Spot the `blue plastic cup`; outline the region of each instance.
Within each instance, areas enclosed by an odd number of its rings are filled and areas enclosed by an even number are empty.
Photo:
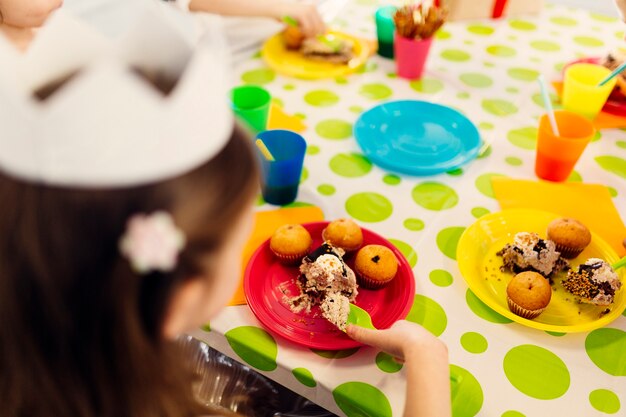
[[[260,153],[262,173],[261,184],[263,199],[268,203],[275,205],[285,205],[294,202],[297,196],[307,144],[302,136],[294,132],[286,130],[266,130],[257,136],[265,145],[273,157],[272,162]]]

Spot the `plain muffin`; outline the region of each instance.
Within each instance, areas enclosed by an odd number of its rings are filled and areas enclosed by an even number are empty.
[[[509,308],[514,314],[528,319],[532,319],[538,316],[545,310],[551,299],[552,289],[547,279],[540,274],[535,272],[527,271],[515,275],[509,283],[507,287],[507,299]]]

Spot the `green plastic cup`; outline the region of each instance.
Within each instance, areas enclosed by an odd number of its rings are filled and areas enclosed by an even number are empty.
[[[248,127],[255,135],[267,129],[267,125],[271,100],[271,95],[267,90],[259,86],[253,85],[243,85],[235,88],[231,90],[231,100],[232,108],[238,119]]]
[[[393,20],[393,16],[397,10],[395,6],[384,6],[377,9],[375,16],[378,42],[378,55],[388,58],[394,58],[394,39],[395,25]]]

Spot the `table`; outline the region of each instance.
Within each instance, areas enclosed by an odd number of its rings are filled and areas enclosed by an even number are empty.
[[[557,76],[564,63],[578,56],[601,56],[620,43],[625,29],[618,20],[580,10],[548,5],[541,16],[447,24],[436,38],[424,80],[410,83],[395,77],[393,62],[374,56],[360,73],[334,80],[305,81],[281,77],[265,66],[257,54],[236,69],[241,82],[265,85],[287,112],[301,115],[309,129],[304,134],[309,144],[302,186],[308,201],[327,209],[327,219],[349,215],[368,228],[389,238],[404,252],[414,268],[416,280],[415,310],[422,313],[411,316],[448,344],[452,375],[462,382],[453,393],[453,416],[593,416],[626,414],[626,312],[608,327],[583,334],[549,334],[513,323],[489,309],[473,295],[462,278],[451,250],[462,231],[485,213],[499,210],[489,180],[496,175],[534,179],[534,141],[537,119],[543,112],[536,77],[541,72],[549,79]],[[405,376],[387,356],[371,348],[328,353],[314,352],[273,336],[263,330],[247,306],[228,307],[211,324],[211,331],[197,335],[225,354],[258,368],[263,374],[340,415],[362,416],[349,411],[351,404],[373,405],[371,417],[401,416],[404,404]],[[422,178],[394,175],[374,166],[362,155],[352,135],[352,125],[361,112],[385,99],[418,98],[458,108],[477,124],[490,147],[480,158],[455,172]],[[570,180],[609,185],[622,218],[626,218],[626,130],[604,131],[589,145]],[[341,30],[374,39],[373,15],[377,0],[355,0],[333,24]],[[436,191],[440,197],[427,203],[419,197]],[[247,349],[232,349],[238,339]]]

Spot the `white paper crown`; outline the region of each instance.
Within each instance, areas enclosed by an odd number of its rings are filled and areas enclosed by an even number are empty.
[[[4,39],[0,39],[0,170],[23,179],[51,185],[97,187],[131,186],[164,180],[184,173],[208,160],[222,149],[231,134],[233,121],[227,94],[229,86],[228,55],[219,27],[209,27],[200,42],[180,26],[181,17],[173,8],[165,7],[153,0],[147,3],[132,30],[119,40],[107,40],[89,27],[60,12],[55,14],[38,34],[34,42],[25,54],[21,54]],[[136,69],[177,82],[167,95],[137,74]],[[36,97],[34,92],[72,74],[70,78],[45,100]]]

